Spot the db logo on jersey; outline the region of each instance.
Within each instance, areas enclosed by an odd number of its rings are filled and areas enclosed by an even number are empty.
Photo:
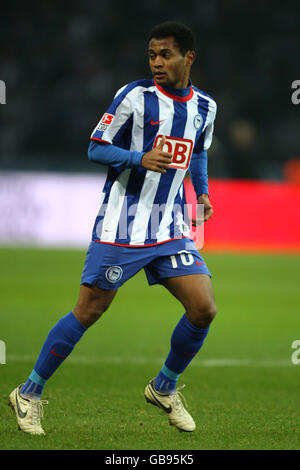
[[[102,117],[97,127],[97,129],[101,131],[105,131],[108,128],[115,116],[111,114],[107,113],[105,113]]]
[[[166,142],[162,150],[173,154],[172,164],[170,166],[171,168],[175,168],[184,170],[188,169],[191,157],[193,146],[193,141],[188,139],[179,138],[175,137],[165,136]],[[163,136],[158,134],[154,143],[153,149],[158,146]]]

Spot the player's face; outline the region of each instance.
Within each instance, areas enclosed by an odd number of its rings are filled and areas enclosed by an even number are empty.
[[[194,63],[195,55],[193,51],[189,51],[183,56],[174,42],[174,38],[172,37],[161,39],[151,39],[148,51],[150,69],[156,81],[159,85],[164,85],[176,88],[187,88],[191,65]]]

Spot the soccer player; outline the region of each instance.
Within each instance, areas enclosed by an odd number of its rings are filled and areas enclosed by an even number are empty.
[[[41,425],[42,407],[47,401],[40,399],[46,382],[70,353],[87,329],[97,321],[110,305],[119,287],[143,268],[150,285],[161,284],[182,303],[183,311],[171,337],[170,351],[157,376],[149,381],[144,390],[145,400],[164,411],[170,423],[182,431],[194,431],[195,421],[184,407],[176,387],[178,379],[202,346],[216,312],[216,308],[210,273],[204,260],[189,237],[189,228],[185,214],[184,176],[189,168],[198,203],[204,205],[204,222],[211,217],[213,211],[209,199],[207,176],[207,151],[211,143],[217,104],[211,97],[191,84],[190,71],[195,59],[194,39],[191,30],[179,22],[166,22],[155,27],[150,34],[148,46],[149,65],[154,79],[142,79],[123,86],[116,94],[111,104],[92,133],[88,154],[91,161],[107,165],[108,169],[100,206],[83,270],[78,301],[70,313],[60,319],[48,334],[35,365],[26,382],[20,385],[11,392],[9,400],[16,414],[19,426],[23,431],[33,434],[45,434]]]

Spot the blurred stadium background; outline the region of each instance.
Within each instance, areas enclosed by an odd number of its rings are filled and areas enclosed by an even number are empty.
[[[1,368],[1,396],[5,397],[30,371],[46,334],[56,321],[71,308],[78,292],[79,279],[105,176],[105,168],[89,162],[87,156],[90,134],[110,103],[117,89],[136,78],[149,77],[146,49],[148,31],[156,24],[169,19],[185,22],[194,30],[197,42],[197,61],[192,70],[192,83],[214,97],[218,105],[213,145],[209,151],[210,197],[214,206],[214,217],[205,224],[205,256],[214,275],[214,283],[221,312],[201,354],[186,374],[190,387],[189,400],[205,432],[190,438],[165,433],[154,411],[144,409],[140,396],[149,371],[154,374],[168,350],[170,331],[177,321],[178,304],[160,288],[147,289],[141,274],[127,283],[99,327],[92,329],[46,390],[56,405],[47,409],[49,440],[39,444],[15,435],[15,423],[1,400],[0,431],[2,448],[121,448],[162,448],[176,449],[193,448],[299,448],[299,365],[291,365],[292,341],[299,339],[300,169],[300,105],[292,102],[292,82],[300,79],[299,60],[300,26],[298,2],[292,0],[249,2],[212,0],[168,1],[154,0],[150,2],[110,0],[19,2],[13,0],[0,6],[0,79],[6,83],[6,104],[0,105],[0,257],[1,273],[0,338],[7,344],[7,365]],[[81,415],[76,403],[82,400],[83,389],[77,386],[85,382],[96,396],[101,395],[102,414],[98,420],[98,408]],[[189,203],[196,200],[188,177],[186,184]],[[138,429],[130,404],[133,396],[139,417]],[[63,401],[72,388],[72,403]],[[127,393],[128,400],[120,396],[120,385]],[[141,310],[146,327],[141,333]],[[111,334],[114,324],[120,325],[119,331]],[[149,431],[149,411],[154,432]],[[127,412],[118,420],[121,407]],[[130,343],[125,332],[132,332]],[[63,414],[72,407],[72,415]],[[67,421],[67,431],[60,435]],[[16,325],[23,335],[16,334]]]
[[[80,223],[72,242],[84,246],[89,240],[91,226],[96,211],[105,169],[88,161],[87,154],[90,133],[109,104],[115,92],[124,84],[141,77],[149,77],[146,51],[148,31],[157,23],[169,19],[184,21],[195,31],[197,45],[197,60],[192,73],[193,83],[214,97],[218,105],[214,142],[209,152],[209,169],[211,197],[216,214],[206,227],[206,246],[223,247],[230,242],[231,248],[244,246],[298,250],[300,242],[299,218],[295,216],[299,207],[300,163],[299,135],[300,127],[300,106],[292,103],[292,81],[299,79],[298,49],[300,36],[298,2],[244,2],[242,7],[237,0],[204,2],[192,0],[187,9],[179,2],[137,2],[108,1],[62,2],[57,12],[57,3],[46,0],[40,3],[30,2],[23,7],[13,1],[2,5],[0,21],[1,36],[0,77],[6,84],[6,104],[0,106],[0,196],[1,218],[0,242],[64,244],[71,238],[61,232],[69,224]],[[63,208],[62,200],[69,201]]]

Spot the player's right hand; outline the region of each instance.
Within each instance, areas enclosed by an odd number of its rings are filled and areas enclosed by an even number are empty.
[[[168,152],[165,152],[162,150],[165,143],[165,136],[163,136],[158,146],[143,155],[141,162],[142,167],[146,169],[161,173],[165,173],[169,167],[172,161],[172,154]]]

